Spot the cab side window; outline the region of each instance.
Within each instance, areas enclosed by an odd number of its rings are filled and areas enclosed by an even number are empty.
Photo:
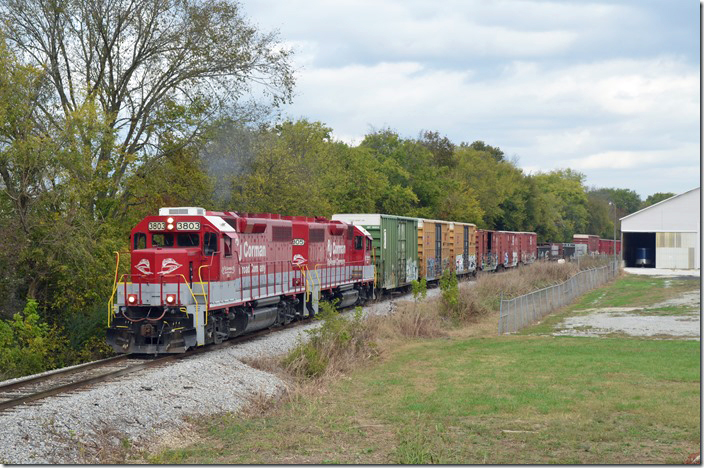
[[[223,236],[225,257],[231,257],[232,255],[232,250],[231,245],[232,239],[228,236]]]
[[[133,242],[133,249],[136,250],[141,249],[145,249],[146,247],[146,234],[144,233],[139,232],[134,234]]]
[[[210,256],[214,255],[217,251],[217,236],[215,233],[207,232],[204,235],[204,244],[203,242],[204,254],[206,256]]]
[[[356,236],[354,246],[355,250],[362,250],[364,246],[363,240],[364,240],[362,236]]]
[[[372,241],[371,239],[367,239],[367,250],[371,251],[372,249]]]

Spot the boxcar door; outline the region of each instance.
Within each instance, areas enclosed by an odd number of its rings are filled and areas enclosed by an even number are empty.
[[[465,271],[469,269],[469,226],[464,226],[463,233],[463,263]]]
[[[435,276],[436,278],[442,275],[442,239],[441,224],[435,222]]]
[[[401,285],[407,283],[406,274],[406,225],[405,220],[397,220],[397,234],[398,258],[397,270],[398,274],[398,284]]]

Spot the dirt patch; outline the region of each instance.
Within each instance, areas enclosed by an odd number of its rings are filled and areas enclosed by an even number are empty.
[[[679,296],[645,307],[619,307],[588,309],[581,315],[567,318],[557,326],[559,330],[552,334],[558,336],[601,336],[617,333],[621,333],[632,336],[661,337],[674,337],[682,339],[700,340],[700,291],[688,291]],[[674,307],[681,308],[681,312],[664,315],[659,314],[657,310]]]
[[[700,291],[689,291],[679,296],[648,307],[652,309],[668,307],[674,307],[672,306],[681,307],[679,306],[698,308],[700,305]]]

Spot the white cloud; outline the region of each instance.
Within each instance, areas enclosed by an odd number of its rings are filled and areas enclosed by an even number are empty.
[[[579,170],[602,169],[625,169],[646,168],[660,166],[665,162],[671,165],[686,164],[692,160],[692,156],[698,153],[698,148],[691,145],[687,146],[658,151],[607,151],[589,155],[582,158],[565,160],[566,166]]]
[[[569,166],[587,173],[590,184],[606,184],[617,172],[623,179],[619,186],[646,185],[643,167],[664,167],[673,179],[677,168],[699,163],[699,65],[691,62],[688,49],[676,48],[654,53],[638,44],[660,44],[669,32],[656,30],[658,11],[638,3],[449,0],[441,2],[349,0],[330,2],[303,1],[271,2],[259,0],[245,4],[256,18],[262,18],[271,27],[281,26],[281,35],[297,49],[296,62],[301,68],[291,115],[325,122],[339,139],[358,143],[371,128],[391,127],[406,137],[416,137],[421,129],[437,130],[456,142],[480,140],[501,147],[508,156],[517,155],[526,171],[548,170]],[[696,182],[698,173],[677,172],[679,184],[684,174]],[[698,38],[692,38],[692,48],[698,48]]]

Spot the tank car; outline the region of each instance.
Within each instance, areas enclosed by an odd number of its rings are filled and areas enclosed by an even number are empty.
[[[110,301],[107,340],[116,352],[148,354],[181,353],[191,348],[222,341],[235,336],[315,315],[320,300],[338,300],[338,308],[362,303],[373,295],[374,268],[371,258],[372,237],[363,228],[339,221],[330,221],[321,217],[289,217],[281,215],[207,211],[199,207],[160,208],[158,215],[146,217],[132,229],[130,237],[130,272],[116,278]]]

